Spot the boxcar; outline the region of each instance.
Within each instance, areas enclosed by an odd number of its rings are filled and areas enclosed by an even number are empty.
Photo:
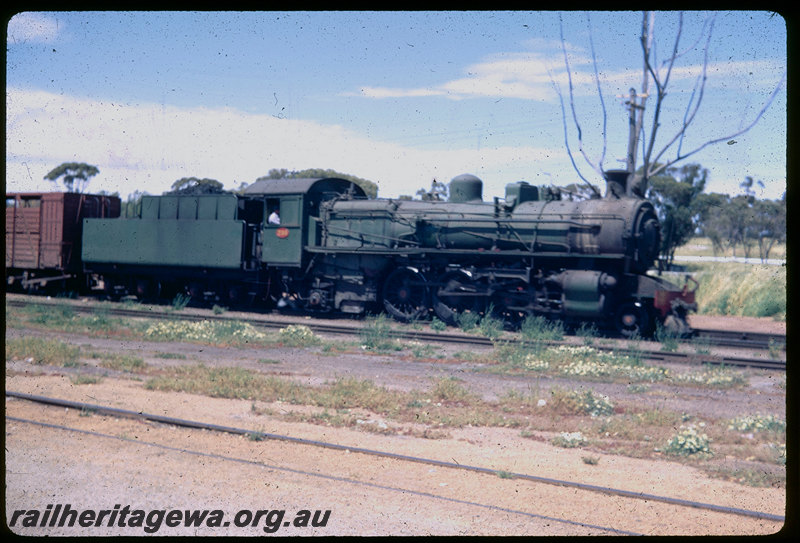
[[[37,290],[49,285],[62,287],[71,282],[79,281],[82,269],[81,258],[81,237],[84,218],[114,217],[120,216],[121,203],[119,198],[114,196],[72,193],[8,193],[6,197],[6,269],[7,285],[10,289]]]

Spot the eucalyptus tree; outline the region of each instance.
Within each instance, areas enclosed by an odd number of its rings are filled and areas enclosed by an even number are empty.
[[[44,176],[44,179],[57,183],[60,178],[69,192],[73,192],[82,193],[90,181],[90,179],[99,173],[99,169],[95,166],[84,163],[68,162],[60,165],[53,169]]]

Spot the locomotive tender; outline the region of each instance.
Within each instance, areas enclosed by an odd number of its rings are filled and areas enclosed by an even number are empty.
[[[660,226],[652,204],[626,190],[627,172],[609,172],[606,197],[577,201],[562,200],[558,191],[540,188],[521,181],[507,185],[505,198],[483,202],[481,180],[467,173],[451,180],[448,201],[370,200],[356,183],[338,178],[260,180],[240,194],[144,196],[138,218],[87,218],[83,220],[82,259],[85,272],[93,278],[101,277],[107,292],[135,294],[141,298],[189,293],[193,298],[214,299],[226,305],[287,306],[320,312],[333,311],[358,314],[381,308],[397,320],[406,322],[434,315],[452,325],[462,312],[491,312],[513,323],[531,314],[577,322],[592,321],[603,327],[611,324],[624,335],[649,335],[660,321],[683,333],[687,330],[686,313],[694,307],[694,292],[647,274],[659,252]],[[278,209],[281,224],[271,224],[266,217]]]

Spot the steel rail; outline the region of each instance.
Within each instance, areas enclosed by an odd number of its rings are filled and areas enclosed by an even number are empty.
[[[785,350],[786,346],[786,338],[785,334],[776,334],[759,332],[723,330],[695,329],[695,338],[709,341],[718,346],[725,346],[751,348],[768,349],[776,348]]]
[[[686,507],[780,522],[786,521],[784,516],[756,511],[646,493],[514,472],[507,472],[500,470],[396,453],[302,438],[280,434],[262,432],[239,428],[165,416],[148,413],[36,395],[6,390],[6,396],[42,404],[93,412],[106,415],[144,420],[181,427],[213,431],[287,442],[398,460],[473,472],[495,475],[502,472],[513,478],[545,484],[565,487],[640,500],[657,502]]]

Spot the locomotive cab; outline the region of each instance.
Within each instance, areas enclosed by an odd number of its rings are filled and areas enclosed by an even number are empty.
[[[318,219],[322,202],[348,194],[352,197],[367,198],[363,189],[353,182],[337,178],[303,178],[301,179],[264,179],[256,182],[245,189],[244,194],[250,197],[262,198],[267,206],[267,211],[261,229],[261,262],[269,267],[284,268],[299,268],[305,264],[308,257],[303,253],[306,246],[314,246],[318,243],[319,233]],[[277,208],[280,218],[280,223],[270,223],[267,216]]]

